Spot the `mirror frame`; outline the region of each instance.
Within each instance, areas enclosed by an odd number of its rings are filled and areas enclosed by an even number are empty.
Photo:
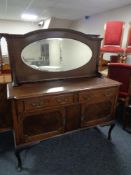
[[[44,81],[53,80],[65,79],[70,78],[91,77],[99,76],[100,75],[98,71],[99,56],[99,52],[101,43],[101,38],[98,37],[98,35],[89,35],[76,31],[68,29],[62,29],[54,28],[52,29],[44,29],[31,32],[22,35],[6,34],[0,34],[0,35],[5,37],[7,41],[8,47],[9,58],[10,62],[11,70],[13,85],[16,86],[20,84],[27,83]],[[21,57],[22,50],[28,45],[39,40],[46,39],[48,38],[64,38],[73,39],[81,42],[85,44],[90,48],[92,52],[92,56],[89,62],[86,64],[78,68],[72,70],[66,71],[56,72],[40,71],[32,68],[26,65],[23,61]]]
[[[32,68],[40,71],[57,72],[67,71],[79,68],[80,67],[81,67],[89,62],[92,56],[92,52],[90,48],[88,46],[81,42],[73,39],[61,38],[51,38],[49,39],[45,39],[34,42],[28,45],[22,50],[21,57],[24,63],[28,66]],[[43,47],[44,51],[42,53],[41,51],[41,47]],[[82,52],[83,54],[80,53]]]

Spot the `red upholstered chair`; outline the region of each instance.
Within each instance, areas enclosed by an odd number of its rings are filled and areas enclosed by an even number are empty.
[[[130,99],[131,97],[131,64],[119,63],[109,63],[108,66],[108,77],[114,80],[121,82],[123,84],[120,86],[119,93],[119,99],[123,101],[124,101],[124,106],[123,123],[123,127],[124,129],[127,125],[127,121],[126,110],[128,108]]]
[[[102,69],[103,59],[103,54],[106,53],[116,53],[121,56],[123,56],[124,52],[124,49],[122,47],[122,41],[123,37],[124,25],[125,23],[122,21],[109,21],[107,22],[106,23],[104,29],[104,37],[101,48],[100,49],[100,60],[99,67],[100,65],[100,70]]]
[[[131,21],[129,24],[128,34],[126,46],[125,51],[125,60],[126,60],[128,55],[131,55]]]

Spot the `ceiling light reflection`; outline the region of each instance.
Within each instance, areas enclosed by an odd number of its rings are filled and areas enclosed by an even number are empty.
[[[64,87],[53,87],[55,88],[51,88],[46,91],[48,92],[59,92],[64,90]]]
[[[39,17],[38,16],[33,14],[22,14],[21,17],[22,19],[30,21],[35,20]]]

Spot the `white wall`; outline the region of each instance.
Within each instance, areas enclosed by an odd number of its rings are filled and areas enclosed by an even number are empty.
[[[104,25],[106,21],[115,20],[125,21],[125,28],[124,33],[122,46],[125,47],[127,38],[128,24],[131,20],[131,5],[127,6],[122,8],[116,9],[99,14],[89,17],[89,19],[83,19],[76,21],[75,20],[72,24],[72,28],[79,31],[90,34],[100,34],[103,38],[104,30]],[[129,56],[128,62],[131,63],[131,59]]]
[[[42,29],[42,27],[38,26],[38,23],[33,22],[29,22],[15,21],[11,20],[13,21],[5,20],[0,20],[0,33],[18,34],[24,34],[35,30]],[[70,26],[71,22],[70,20],[65,20],[54,18],[52,18],[50,23],[49,28],[68,28]],[[6,63],[8,63],[8,58],[6,57],[4,57],[3,60]]]
[[[28,32],[40,29],[44,28],[37,25],[39,24],[35,22],[30,22],[14,21],[4,20],[0,20],[0,33],[4,33],[17,34],[21,34],[28,33]],[[70,28],[70,27],[72,23],[72,21],[70,20],[65,19],[51,18],[50,25],[49,23],[49,28]]]
[[[28,22],[16,21],[0,20],[0,33],[4,33],[17,34],[22,34],[35,30],[39,29],[37,23]]]
[[[116,9],[99,14],[89,17],[89,19],[85,20],[87,19],[82,19],[78,21],[75,21],[72,26],[72,28],[76,29],[77,30],[81,31],[85,33],[92,34],[101,34],[99,35],[103,36],[104,28],[104,24],[107,22],[105,21],[116,20],[124,21],[126,23],[125,26],[124,37],[125,37],[123,41],[123,45],[125,45],[125,42],[127,34],[128,24],[131,20],[131,5],[129,6],[125,7],[117,9]]]
[[[39,29],[38,28],[38,27],[37,23],[27,22],[16,21],[0,20],[0,33],[4,33],[15,34],[22,34],[27,33],[31,31]],[[8,57],[3,57],[3,59],[4,63],[8,63],[9,62]],[[6,45],[4,45],[5,48],[3,49],[6,49]]]
[[[72,23],[72,21],[70,20],[65,19],[51,18],[51,22],[50,23],[49,28],[70,28],[70,27]]]

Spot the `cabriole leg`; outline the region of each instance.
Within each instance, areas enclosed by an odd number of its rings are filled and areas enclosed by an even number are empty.
[[[108,140],[111,140],[111,133],[114,127],[115,127],[115,123],[112,123],[110,126],[108,133]]]
[[[17,169],[18,171],[22,171],[22,163],[20,153],[23,149],[16,149],[15,151],[15,155],[17,159]]]

